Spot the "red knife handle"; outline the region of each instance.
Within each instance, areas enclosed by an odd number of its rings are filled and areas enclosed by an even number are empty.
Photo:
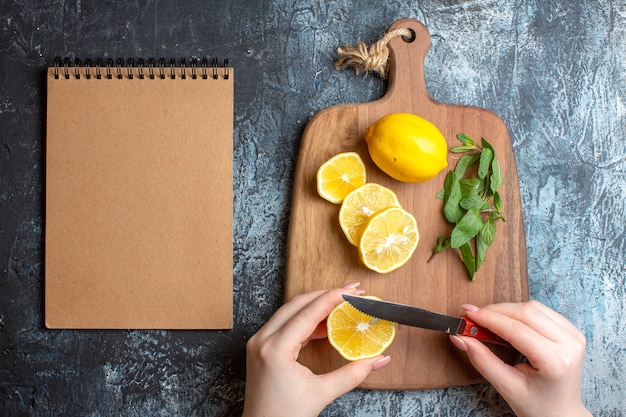
[[[505,346],[511,347],[510,343],[489,330],[485,328],[478,325],[469,319],[464,317],[460,328],[458,334],[475,338],[484,342]]]

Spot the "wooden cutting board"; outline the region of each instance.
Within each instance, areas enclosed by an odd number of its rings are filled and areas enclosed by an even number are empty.
[[[408,42],[398,36],[390,42],[389,79],[387,93],[380,99],[369,103],[337,105],[318,112],[308,123],[302,137],[295,175],[287,251],[285,296],[287,300],[300,293],[338,287],[353,281],[360,281],[367,293],[391,301],[410,304],[450,315],[462,316],[461,303],[472,303],[479,306],[500,302],[518,302],[528,300],[528,290],[525,239],[516,164],[507,128],[501,119],[492,112],[480,108],[439,103],[430,96],[426,88],[424,69],[424,59],[430,45],[430,36],[424,24],[410,19],[403,19],[394,23],[389,30],[408,26],[415,34],[415,40]],[[442,202],[435,196],[442,187],[446,172],[455,167],[458,156],[448,153],[448,168],[433,180],[418,184],[402,183],[389,178],[371,162],[363,136],[367,127],[381,117],[392,112],[410,112],[430,120],[442,131],[450,148],[459,145],[455,135],[463,131],[478,142],[482,136],[493,145],[504,173],[505,183],[501,189],[506,223],[498,222],[495,242],[488,250],[486,259],[473,282],[469,279],[458,252],[448,249],[427,263],[439,235],[448,235],[451,229],[442,215]],[[346,240],[338,223],[339,206],[323,200],[316,192],[316,172],[320,165],[333,155],[345,151],[357,151],[367,165],[368,181],[383,184],[396,192],[403,207],[415,215],[420,233],[420,245],[407,264],[392,273],[383,275],[370,271],[360,263],[356,248]],[[481,381],[480,375],[475,371],[462,352],[458,351],[443,333],[399,326],[396,339],[387,352],[392,358],[392,364],[371,374],[361,387],[370,389],[426,389],[465,385]],[[309,344],[302,351],[299,360],[318,374],[343,366],[345,360],[323,339]],[[514,361],[518,356],[506,351],[498,351],[507,361]]]

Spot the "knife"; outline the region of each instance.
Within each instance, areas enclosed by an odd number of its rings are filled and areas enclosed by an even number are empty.
[[[363,313],[376,318],[414,327],[444,332],[453,335],[469,336],[488,343],[511,347],[510,343],[495,334],[489,330],[478,325],[466,317],[457,317],[445,315],[438,313],[407,305],[346,294],[343,294],[343,298],[354,307]]]

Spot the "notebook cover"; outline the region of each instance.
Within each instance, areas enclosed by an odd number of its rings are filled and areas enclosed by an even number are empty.
[[[132,77],[94,79],[53,77],[55,68],[49,68],[47,74],[46,205],[45,210],[45,322],[48,328],[177,329],[223,329],[232,327],[232,203],[233,69],[229,69],[229,79],[197,78],[155,79]]]

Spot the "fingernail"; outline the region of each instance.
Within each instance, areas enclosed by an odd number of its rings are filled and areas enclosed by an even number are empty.
[[[356,295],[362,295],[366,293],[367,292],[363,289],[357,289],[355,292]]]
[[[468,348],[466,343],[459,337],[455,335],[451,335],[450,338],[451,342],[460,350],[463,351],[467,351]]]
[[[469,312],[477,312],[479,309],[480,308],[476,306],[471,304],[464,304],[460,306],[462,307],[461,308]]]
[[[346,284],[341,288],[346,289],[352,289],[358,287],[360,284],[360,282],[354,282]]]
[[[389,364],[391,360],[391,356],[382,356],[372,363],[372,369],[373,371],[378,370]]]

